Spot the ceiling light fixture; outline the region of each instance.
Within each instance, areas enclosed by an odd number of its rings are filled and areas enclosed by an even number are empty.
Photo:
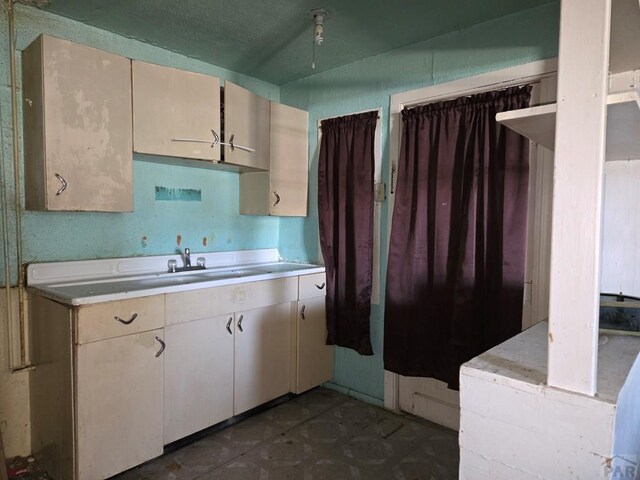
[[[329,16],[329,12],[326,9],[319,8],[311,10],[308,14],[308,17],[312,18],[314,23],[313,32],[314,37],[313,38],[312,69],[315,69],[315,51],[316,45],[321,46],[324,41],[324,20]]]

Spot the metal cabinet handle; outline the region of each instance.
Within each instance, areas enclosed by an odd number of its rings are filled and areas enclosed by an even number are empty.
[[[316,288],[317,288],[321,290],[325,287],[325,283],[324,281],[321,285],[315,284],[314,284]]]
[[[234,142],[234,134],[231,134],[230,138],[228,143],[221,142],[220,144],[223,145],[228,145],[230,148],[233,152],[236,148],[242,150],[252,153],[255,152],[255,149],[248,147],[237,145]]]
[[[233,319],[233,317],[229,317],[229,319],[226,325],[226,329],[230,335],[231,334],[232,334],[231,326]]]
[[[133,313],[129,320],[125,320],[121,318],[118,316],[114,316],[114,319],[122,323],[123,324],[128,325],[132,323],[137,317],[138,315],[137,313]]]
[[[159,357],[164,351],[166,347],[166,345],[164,341],[158,336],[155,336],[155,339],[159,342],[161,346],[160,350],[156,352],[155,357]]]
[[[278,205],[279,204],[281,199],[278,193],[274,191],[273,193],[276,198],[275,202],[273,204],[274,207]]]
[[[68,184],[64,178],[59,174],[55,172],[55,177],[61,182],[61,186],[57,192],[56,191],[56,196],[58,196],[64,192],[67,188]]]
[[[188,138],[173,138],[172,141],[175,142],[186,142],[205,143],[210,144],[211,149],[217,145],[226,146],[228,145],[233,152],[237,148],[251,153],[255,152],[255,149],[248,147],[234,144],[234,134],[231,135],[228,143],[220,141],[220,137],[213,129],[211,131],[213,138],[212,140],[207,140]]]
[[[243,319],[243,315],[240,315],[237,325],[238,328],[240,332],[243,332],[242,323]]]
[[[301,310],[300,314],[302,319],[304,320],[306,319],[305,314],[305,310],[306,306],[304,304],[301,309]]]

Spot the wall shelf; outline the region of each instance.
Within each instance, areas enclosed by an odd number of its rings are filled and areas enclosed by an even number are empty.
[[[611,94],[607,98],[608,109],[607,116],[607,136],[606,161],[636,159],[640,159],[640,95],[635,91]],[[554,151],[555,143],[555,133],[556,103],[499,113],[495,116],[497,121],[544,147]]]

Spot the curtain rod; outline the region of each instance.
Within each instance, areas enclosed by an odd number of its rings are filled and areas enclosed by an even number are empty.
[[[322,128],[321,124],[323,121],[336,119],[337,118],[348,117],[354,115],[359,115],[372,112],[371,113],[375,112],[375,110],[370,110],[372,111],[367,111],[350,114],[335,117],[331,117],[323,119],[318,121],[319,125],[317,127]],[[376,118],[378,121],[381,117],[379,114]]]

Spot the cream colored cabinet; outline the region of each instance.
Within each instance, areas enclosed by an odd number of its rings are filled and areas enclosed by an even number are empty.
[[[234,371],[233,366],[234,336],[234,315],[223,315],[166,326],[165,337],[168,348],[165,354],[164,365],[164,443],[167,444],[223,421],[233,416]]]
[[[226,80],[224,90],[224,143],[234,143],[234,149],[229,146],[224,146],[224,162],[228,164],[251,169],[269,170],[270,128],[270,101]],[[235,146],[250,148],[255,151],[249,151]]]
[[[31,397],[32,427],[32,450],[54,478],[83,480],[107,478],[161,454],[163,450],[163,405],[164,295],[77,307],[67,307],[35,295],[30,297],[29,307],[33,361],[38,365],[30,377],[30,389],[37,394]]]
[[[32,450],[55,477],[72,480],[101,479],[109,477],[160,455],[165,445],[293,391],[301,392],[331,378],[332,348],[324,346],[326,335],[324,319],[324,274],[295,276],[73,307],[64,306],[40,296],[31,295],[29,306],[32,357],[36,367],[30,376]],[[296,315],[296,306],[303,315]]]
[[[163,450],[163,384],[162,329],[149,331],[77,346],[76,361],[76,446],[78,479],[104,479],[121,472],[162,454]]]
[[[292,307],[296,303],[284,303],[240,312],[235,314],[236,325],[234,359],[234,414],[236,415],[290,392],[291,344],[290,340]]]
[[[326,292],[325,273],[311,275],[299,276],[299,282],[300,286],[296,327],[297,337],[296,346],[297,358],[295,364],[297,365],[295,393],[301,393],[333,379],[333,347],[326,344],[327,335],[325,293]]]
[[[268,172],[244,172],[240,174],[240,214],[291,216],[307,216],[308,178],[308,112],[271,101],[270,114],[270,168]]]
[[[166,295],[167,345],[179,352],[174,355],[167,352],[165,362],[165,442],[172,441],[226,419],[290,392],[291,368],[291,330],[298,287],[297,276],[253,282],[175,293]]]
[[[126,58],[68,41],[41,34],[22,54],[25,179],[25,192],[26,208],[30,210],[61,210],[127,212],[133,209],[132,177],[131,62]]]
[[[220,135],[220,83],[217,77],[185,71],[134,60],[132,64],[133,108],[133,147],[135,152],[141,153],[210,161],[220,161],[220,145],[211,146],[214,139],[212,130]]]

